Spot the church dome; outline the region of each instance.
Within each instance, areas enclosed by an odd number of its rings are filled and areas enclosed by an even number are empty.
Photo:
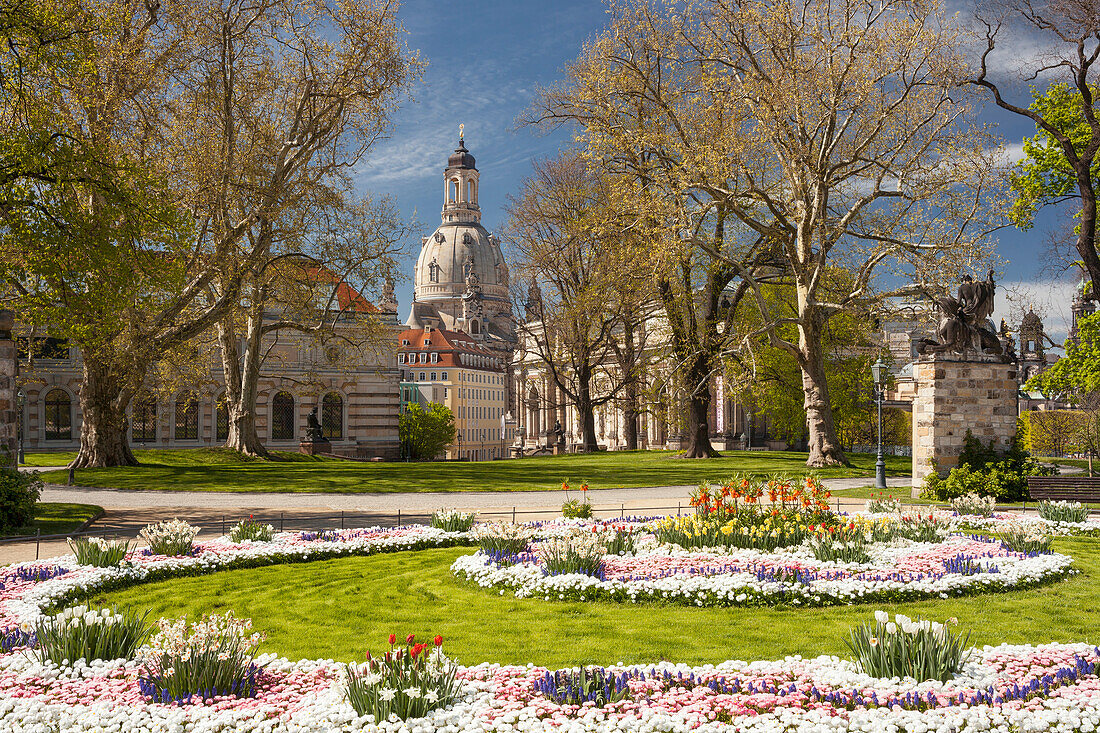
[[[472,272],[487,299],[507,300],[508,294],[508,272],[499,245],[494,237],[477,222],[463,221],[443,224],[425,240],[416,266],[415,283],[416,300],[425,301],[455,298],[467,290],[467,278]]]
[[[458,169],[475,169],[475,157],[465,148],[463,139],[460,138],[459,145],[448,159],[447,170]]]

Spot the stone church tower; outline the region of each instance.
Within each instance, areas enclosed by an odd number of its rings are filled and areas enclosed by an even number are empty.
[[[482,341],[514,344],[516,336],[509,292],[509,274],[497,239],[481,225],[481,209],[478,204],[479,176],[474,156],[466,149],[461,132],[459,143],[444,169],[444,200],[440,226],[429,236],[424,238],[415,271],[414,301],[406,324],[411,328],[433,327],[461,331]]]

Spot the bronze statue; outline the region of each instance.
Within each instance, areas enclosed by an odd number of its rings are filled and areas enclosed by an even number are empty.
[[[1003,356],[1005,352],[1005,343],[990,319],[994,309],[995,284],[993,270],[990,270],[987,280],[975,283],[969,275],[964,275],[956,298],[948,296],[941,299],[934,299],[940,314],[940,324],[934,339],[926,338],[917,343],[918,352],[922,354],[975,352]]]
[[[307,417],[306,437],[308,441],[316,443],[325,441],[322,427],[318,419],[318,410],[315,405]]]

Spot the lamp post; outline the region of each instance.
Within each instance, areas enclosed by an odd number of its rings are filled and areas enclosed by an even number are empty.
[[[883,453],[882,428],[882,407],[884,392],[882,377],[885,366],[880,356],[871,367],[877,406],[877,430],[878,440],[875,484],[875,488],[881,490],[886,489],[885,465]]]
[[[17,395],[17,406],[19,411],[17,424],[18,430],[18,448],[17,465],[25,464],[24,440],[25,428],[24,419],[26,395],[22,388],[20,388]]]

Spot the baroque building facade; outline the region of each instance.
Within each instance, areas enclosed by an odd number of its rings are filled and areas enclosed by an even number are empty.
[[[314,407],[334,453],[348,457],[394,459],[399,457],[398,425],[399,375],[386,348],[350,349],[300,335],[275,332],[266,336],[256,409],[258,438],[270,449],[295,451],[306,435],[307,419]],[[128,437],[133,448],[197,448],[222,446],[228,434],[228,414],[224,404],[224,378],[217,349],[202,353],[200,366],[180,386],[170,389],[151,381],[146,392],[133,399],[129,411]],[[79,350],[56,338],[22,339],[19,418],[24,451],[71,451],[78,448],[82,418],[79,398],[83,366]],[[396,311],[375,307],[343,282],[337,292],[342,313],[337,328],[356,328],[356,322],[370,318],[391,335],[399,330]],[[267,313],[264,320],[276,320],[279,314]],[[393,300],[388,287],[386,297]]]

